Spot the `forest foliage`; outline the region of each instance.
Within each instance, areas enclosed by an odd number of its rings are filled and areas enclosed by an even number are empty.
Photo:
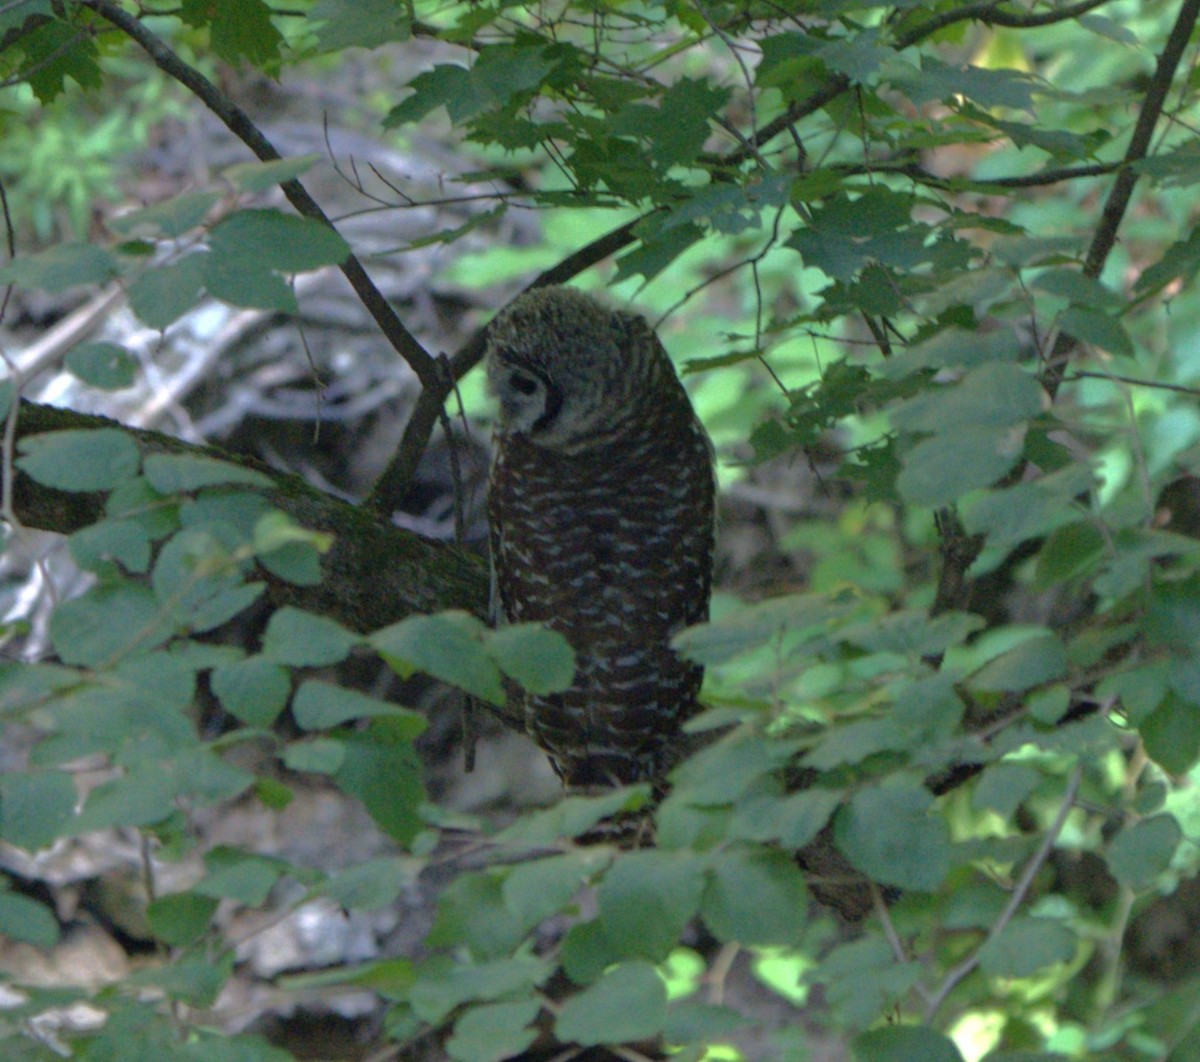
[[[130,829],[167,862],[193,846],[192,811],[247,799],[282,808],[292,779],[316,775],[363,804],[398,852],[330,874],[232,847],[207,851],[203,879],[147,902],[159,961],[101,993],[21,984],[0,1013],[4,1057],[269,1062],[288,1056],[256,1035],[225,1036],[205,1021],[235,962],[211,921],[219,903],[261,907],[281,878],[353,910],[388,906],[436,854],[440,832],[462,824],[428,800],[413,742],[427,725],[421,713],[329,682],[322,670],[366,653],[498,705],[505,677],[542,692],[570,682],[570,650],[536,626],[489,631],[478,563],[386,528],[388,507],[413,472],[446,399],[480,359],[478,341],[443,359],[419,344],[304,184],[318,156],[281,159],[216,76],[252,66],[285,84],[355,50],[436,55],[379,107],[380,128],[399,142],[421,130],[451,142],[495,194],[433,242],[483,235],[506,211],[537,210],[558,233],[557,258],[498,245],[470,264],[473,283],[582,281],[656,312],[722,456],[722,480],[813,468],[837,505],[791,522],[783,544],[812,558],[804,585],[717,599],[713,621],[679,635],[680,650],[708,667],[700,731],[715,738],[674,772],[651,850],[573,844],[601,818],[645,805],[644,788],[565,800],[499,828],[471,824],[489,860],[445,889],[424,952],[312,975],[378,992],[397,1053],[433,1037],[461,1062],[514,1058],[549,1037],[564,1045],[614,1045],[619,1057],[733,1058],[751,1017],[720,995],[722,972],[741,953],[796,1016],[764,1049],[802,1059],[813,1027],[842,1035],[859,1062],[1200,1059],[1200,969],[1169,979],[1126,961],[1137,916],[1197,875],[1200,834],[1200,477],[1196,54],[1197,0],[937,3],[807,0],[427,4],[378,0],[184,0],[176,6],[103,0],[12,0],[0,4],[0,173],[5,193],[5,288],[56,293],[116,282],[144,324],[165,331],[204,298],[292,315],[297,274],[335,265],[424,388],[396,459],[358,511],[258,465],[22,401],[22,376],[5,350],[2,515],[13,543],[27,526],[63,532],[92,586],[52,611],[49,659],[24,659],[15,619],[0,680],[3,725],[37,736],[26,758],[0,776],[0,839],[29,853],[94,830]],[[73,102],[100,93],[135,144],[144,107],[183,107],[174,84],[199,99],[249,151],[219,182],[118,212],[119,183],[87,146]],[[43,899],[0,875],[0,934],[50,948],[61,930]],[[379,594],[365,574],[386,536],[423,574],[364,625],[353,601]],[[122,389],[142,368],[121,346],[89,343],[70,351],[65,367],[91,388]],[[35,1018],[85,997],[108,1016],[101,1028],[44,1035]],[[259,645],[235,647],[205,637],[265,600],[272,611]],[[227,718],[218,734],[196,724],[198,690],[210,690]],[[111,772],[81,798],[73,765],[100,756]],[[261,771],[228,755],[246,742],[271,750]]]

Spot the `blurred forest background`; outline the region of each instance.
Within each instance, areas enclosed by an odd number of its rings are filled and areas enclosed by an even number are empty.
[[[573,0],[541,4],[275,0],[0,0],[3,436],[0,723],[0,1055],[9,1060],[596,1059],[1033,1062],[1042,1059],[1200,1061],[1200,549],[1200,340],[1196,0],[875,3],[870,0]],[[708,666],[703,719],[715,740],[676,772],[653,849],[628,853],[572,842],[602,817],[647,799],[639,790],[568,802],[539,750],[489,712],[478,713],[474,770],[464,771],[463,691],[494,700],[501,672],[535,688],[561,683],[559,648],[533,631],[511,645],[485,633],[484,501],[492,410],[478,369],[481,328],[512,295],[540,281],[569,282],[645,314],[672,355],[716,447],[721,495],[714,622],[682,636],[681,648]]]

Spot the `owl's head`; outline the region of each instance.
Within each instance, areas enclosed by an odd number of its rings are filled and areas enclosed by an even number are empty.
[[[636,403],[665,363],[665,356],[643,318],[606,308],[585,294],[566,287],[545,287],[521,295],[496,317],[488,330],[487,367],[489,386],[499,399],[501,432],[526,436],[533,444],[573,452],[603,440]]]

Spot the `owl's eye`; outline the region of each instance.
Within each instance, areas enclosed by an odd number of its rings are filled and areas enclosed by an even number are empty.
[[[510,374],[509,381],[512,388],[520,394],[528,396],[534,394],[539,388],[539,382],[534,378],[525,374],[515,371]]]

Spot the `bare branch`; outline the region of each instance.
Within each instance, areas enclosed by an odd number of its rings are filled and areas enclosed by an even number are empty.
[[[1159,57],[1155,71],[1147,86],[1141,109],[1118,173],[1104,206],[1099,224],[1085,258],[1083,275],[1093,279],[1099,278],[1117,238],[1117,232],[1127,210],[1138,175],[1135,163],[1145,158],[1179,63],[1200,15],[1200,0],[1182,0],[1175,24]],[[1061,385],[1069,363],[1079,346],[1076,338],[1066,333],[1059,333],[1043,377],[1043,383],[1052,401]]]
[[[159,38],[112,0],[73,0],[76,4],[94,11],[135,41],[165,73],[191,91],[262,161],[280,160],[281,155],[244,112],[198,71],[188,65]],[[425,388],[434,385],[439,377],[436,361],[404,326],[387,300],[375,285],[358,259],[352,253],[340,266],[355,292],[394,349],[407,361]],[[299,213],[334,228],[333,223],[298,180],[293,179],[280,185],[284,194]]]

